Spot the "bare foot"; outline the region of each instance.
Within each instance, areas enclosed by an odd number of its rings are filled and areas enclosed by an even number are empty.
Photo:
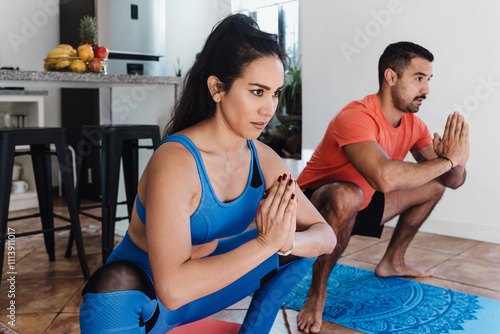
[[[325,305],[327,295],[326,290],[324,293],[316,294],[310,294],[307,299],[297,316],[297,325],[299,329],[305,333],[319,333],[322,325],[322,315]]]
[[[381,261],[375,270],[375,274],[380,277],[392,277],[396,276],[401,277],[429,277],[433,275],[431,271],[422,270],[409,266],[405,264],[397,266],[389,263],[390,262]]]

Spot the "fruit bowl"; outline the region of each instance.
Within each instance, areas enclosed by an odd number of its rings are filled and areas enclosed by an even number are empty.
[[[47,71],[65,72],[86,73],[92,73],[107,74],[107,59],[95,58],[91,60],[87,60],[83,58],[79,57],[53,57],[44,59],[44,69]]]

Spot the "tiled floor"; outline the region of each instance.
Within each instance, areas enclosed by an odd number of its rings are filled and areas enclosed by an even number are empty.
[[[81,291],[84,284],[75,249],[70,260],[64,257],[68,231],[56,233],[56,262],[49,262],[44,248],[43,239],[40,235],[16,238],[15,247],[15,270],[15,297],[9,298],[10,287],[6,280],[5,270],[6,258],[4,260],[2,283],[0,287],[0,333],[20,333],[24,334],[55,333],[79,333],[78,312],[81,301]],[[493,299],[500,300],[500,245],[423,233],[419,233],[413,241],[407,254],[407,262],[433,270],[435,277],[418,280],[426,283],[469,293]],[[386,228],[381,239],[368,238],[357,236],[353,237],[340,262],[344,264],[366,269],[373,270],[384,252],[393,229]],[[81,216],[87,259],[92,273],[100,264],[100,223]],[[283,308],[277,318],[272,333],[279,334],[299,333],[296,328],[296,311]],[[227,321],[242,322],[249,300],[247,299],[213,316]],[[19,231],[39,228],[39,219],[33,218],[24,220],[10,222],[9,226]],[[325,321],[321,333],[360,333]],[[8,307],[10,300],[15,300],[16,312],[15,327],[8,326]],[[33,209],[11,213],[9,217],[34,212]],[[63,201],[58,200],[58,210],[64,213]]]

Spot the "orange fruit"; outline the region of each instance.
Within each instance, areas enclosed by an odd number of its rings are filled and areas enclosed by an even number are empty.
[[[73,72],[77,72],[80,73],[85,71],[86,69],[86,65],[84,61],[79,59],[76,59],[71,62],[70,67]]]
[[[77,51],[79,51],[85,48],[91,48],[92,50],[92,46],[89,44],[82,44],[78,46]]]
[[[78,49],[78,57],[82,58],[83,61],[88,61],[93,59],[94,57],[94,53],[89,44],[88,47],[84,47],[80,46]]]

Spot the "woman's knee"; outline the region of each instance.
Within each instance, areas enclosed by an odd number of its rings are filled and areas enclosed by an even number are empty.
[[[136,264],[129,261],[117,261],[108,263],[98,269],[91,277],[84,288],[82,294],[91,293],[100,293],[121,291],[128,290],[136,290],[142,292],[152,299],[156,298],[154,287],[148,275]]]
[[[82,292],[83,300],[80,310],[80,325],[82,333],[93,333],[117,330],[128,333],[139,333],[144,331],[144,325],[148,329],[154,326],[159,313],[159,306],[153,286],[149,277],[141,268],[132,262],[124,261],[118,261],[106,264],[97,270],[88,281]]]

